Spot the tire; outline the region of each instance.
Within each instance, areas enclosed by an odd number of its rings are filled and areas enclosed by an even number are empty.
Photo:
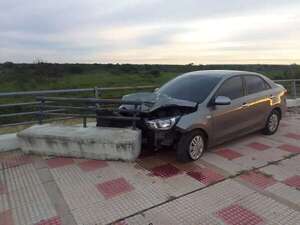
[[[207,139],[205,134],[200,130],[195,130],[188,133],[182,135],[178,143],[177,147],[176,156],[178,161],[184,162],[195,161],[199,159],[203,154],[205,151],[207,147]],[[198,145],[199,148],[195,147]]]
[[[273,135],[278,129],[280,123],[281,115],[280,117],[280,112],[277,110],[273,110],[268,117],[266,124],[263,130],[262,131],[263,134],[268,135]]]

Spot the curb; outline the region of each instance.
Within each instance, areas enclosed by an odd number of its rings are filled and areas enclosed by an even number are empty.
[[[3,152],[15,150],[19,148],[19,143],[16,132],[12,134],[10,134],[0,135],[0,152]]]

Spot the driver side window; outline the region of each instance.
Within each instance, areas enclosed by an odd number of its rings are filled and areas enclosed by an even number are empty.
[[[216,93],[216,96],[225,96],[233,100],[241,97],[244,96],[243,83],[242,79],[240,76],[237,76],[230,78],[225,81],[224,82],[221,86]]]

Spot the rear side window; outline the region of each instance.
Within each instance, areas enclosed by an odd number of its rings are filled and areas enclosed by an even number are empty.
[[[238,76],[230,78],[224,82],[218,90],[216,96],[225,96],[230,98],[231,100],[239,98],[243,96],[244,95],[243,86],[243,82],[240,76]]]
[[[266,90],[270,88],[270,86],[266,83],[267,82],[260,77],[258,76],[245,76],[246,86],[247,90],[247,94],[252,94]]]

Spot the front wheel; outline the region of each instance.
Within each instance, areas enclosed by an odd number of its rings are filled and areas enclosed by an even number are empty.
[[[177,150],[176,154],[177,156],[177,160],[180,161],[185,162],[198,160],[203,154],[206,149],[207,145],[207,139],[203,132],[200,130],[196,130],[182,135],[177,146]]]
[[[280,121],[280,114],[277,110],[273,110],[270,114],[267,120],[265,127],[262,132],[263,132],[263,134],[267,135],[271,135],[275,133],[278,129]]]

